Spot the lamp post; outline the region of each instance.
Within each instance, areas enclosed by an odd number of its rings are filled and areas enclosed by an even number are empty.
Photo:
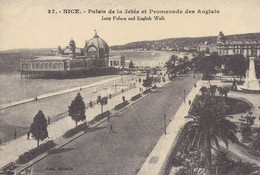
[[[115,91],[116,93],[116,82],[114,82]]]
[[[164,114],[164,133],[166,136],[166,114]]]
[[[184,90],[184,104],[185,102],[185,88]]]

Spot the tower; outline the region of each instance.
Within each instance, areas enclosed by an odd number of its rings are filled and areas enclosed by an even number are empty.
[[[71,50],[70,56],[74,59],[75,58],[75,54],[76,46],[75,41],[72,39],[71,39],[69,44],[70,52]]]

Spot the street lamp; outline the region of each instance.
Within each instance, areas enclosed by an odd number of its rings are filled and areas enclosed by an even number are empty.
[[[164,133],[166,136],[166,114],[164,114]]]
[[[185,88],[184,90],[184,104],[185,102]]]

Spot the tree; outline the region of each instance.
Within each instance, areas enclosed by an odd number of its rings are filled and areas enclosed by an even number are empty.
[[[246,58],[242,55],[228,55],[223,57],[224,63],[224,71],[230,74],[237,75],[240,77],[240,82],[243,75],[244,76],[248,67],[248,62]]]
[[[70,115],[73,121],[74,119],[76,126],[77,128],[77,123],[80,121],[82,121],[86,119],[85,111],[86,109],[85,104],[82,97],[81,96],[79,92],[73,101],[72,99],[71,105],[67,108],[69,108],[69,117]]]
[[[179,58],[175,55],[171,55],[170,59],[165,63],[165,65],[167,69],[167,73],[172,76],[174,75],[175,77],[178,71],[176,65],[176,60]]]
[[[208,89],[211,96],[215,96],[216,90],[217,90],[217,86],[216,85],[212,85],[212,87],[211,85],[209,89]]]
[[[251,128],[254,123],[256,117],[252,116],[252,112],[248,112],[248,114],[244,117],[245,116],[240,116],[242,117],[238,120],[241,122],[241,127],[240,125],[241,130],[241,134],[242,136],[243,142],[249,142],[253,140],[252,135],[253,137],[252,132],[252,128]]]
[[[230,167],[231,167],[234,162],[228,152],[221,150],[216,150],[215,153],[215,155],[213,159],[214,164],[215,168],[215,174],[217,175],[228,174],[228,171]]]
[[[129,68],[134,68],[134,62],[133,64],[132,59],[129,64]]]
[[[108,98],[106,97],[101,98],[101,96],[98,96],[98,100],[97,100],[99,104],[100,102],[101,108],[101,115],[103,112],[103,106],[107,104],[108,104]]]
[[[213,53],[209,56],[204,56],[206,57],[201,56],[195,59],[197,60],[192,63],[195,63],[194,67],[195,67],[196,72],[199,72],[203,74],[203,79],[208,80],[210,80],[212,77],[212,75],[217,73],[218,68],[222,67],[221,66],[221,60],[217,54],[218,53]]]
[[[233,142],[237,142],[238,140],[235,134],[237,131],[237,127],[234,123],[227,119],[226,115],[228,108],[224,103],[220,103],[214,98],[210,97],[202,99],[205,100],[193,106],[194,109],[190,116],[185,117],[193,120],[186,123],[184,127],[184,138],[190,140],[190,145],[197,148],[199,151],[199,147],[202,147],[205,159],[206,171],[209,175],[212,167],[212,154],[211,151],[213,142],[219,150],[220,149],[218,140],[221,139],[226,145],[228,148],[228,140],[231,140]]]
[[[152,86],[152,82],[153,82],[152,78],[150,77],[148,73],[147,73],[146,77],[143,81],[143,85],[147,90],[147,88]]]
[[[44,139],[48,137],[47,125],[47,121],[45,117],[45,116],[41,110],[40,109],[33,119],[33,121],[31,125],[30,131],[33,137],[33,138],[37,140],[37,148],[39,145],[39,141],[43,141]]]
[[[215,174],[218,175],[250,175],[248,174],[254,175],[259,174],[259,168],[255,165],[247,162],[243,162],[240,160],[236,161],[231,158],[231,156],[225,151],[219,150],[217,151],[216,152],[216,156],[215,154],[214,158]]]
[[[201,94],[202,92],[202,96],[205,96],[207,94],[208,90],[207,88],[203,86],[203,87],[200,88]]]

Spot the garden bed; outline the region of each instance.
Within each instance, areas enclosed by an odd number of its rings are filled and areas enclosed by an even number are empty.
[[[131,101],[134,101],[142,97],[142,95],[140,93],[136,95],[132,97],[131,96]]]
[[[32,149],[27,152],[23,153],[25,154],[20,155],[17,161],[18,164],[24,164],[35,158],[45,152],[56,146],[56,145],[52,139],[51,141],[47,141],[47,142],[42,144],[37,147]]]
[[[232,98],[227,98],[219,96],[211,96],[208,98],[212,98],[220,103],[223,103],[227,105],[229,109],[226,111],[226,115],[230,115],[234,114],[245,113],[249,110],[251,109],[251,105],[248,103],[244,101],[238,99]],[[193,104],[197,105],[198,103],[198,102],[202,101],[203,96],[199,95],[197,95],[193,103]],[[194,112],[192,107],[190,113],[192,114]]]
[[[75,128],[73,128],[65,132],[65,135],[64,133],[63,138],[69,138],[80,132],[85,130],[88,129],[88,126],[85,122],[79,125]]]
[[[121,109],[129,104],[129,102],[127,101],[125,101],[121,103],[117,105],[116,105],[114,109],[117,110]]]
[[[148,89],[144,91],[143,94],[147,94],[151,92],[151,89]]]

